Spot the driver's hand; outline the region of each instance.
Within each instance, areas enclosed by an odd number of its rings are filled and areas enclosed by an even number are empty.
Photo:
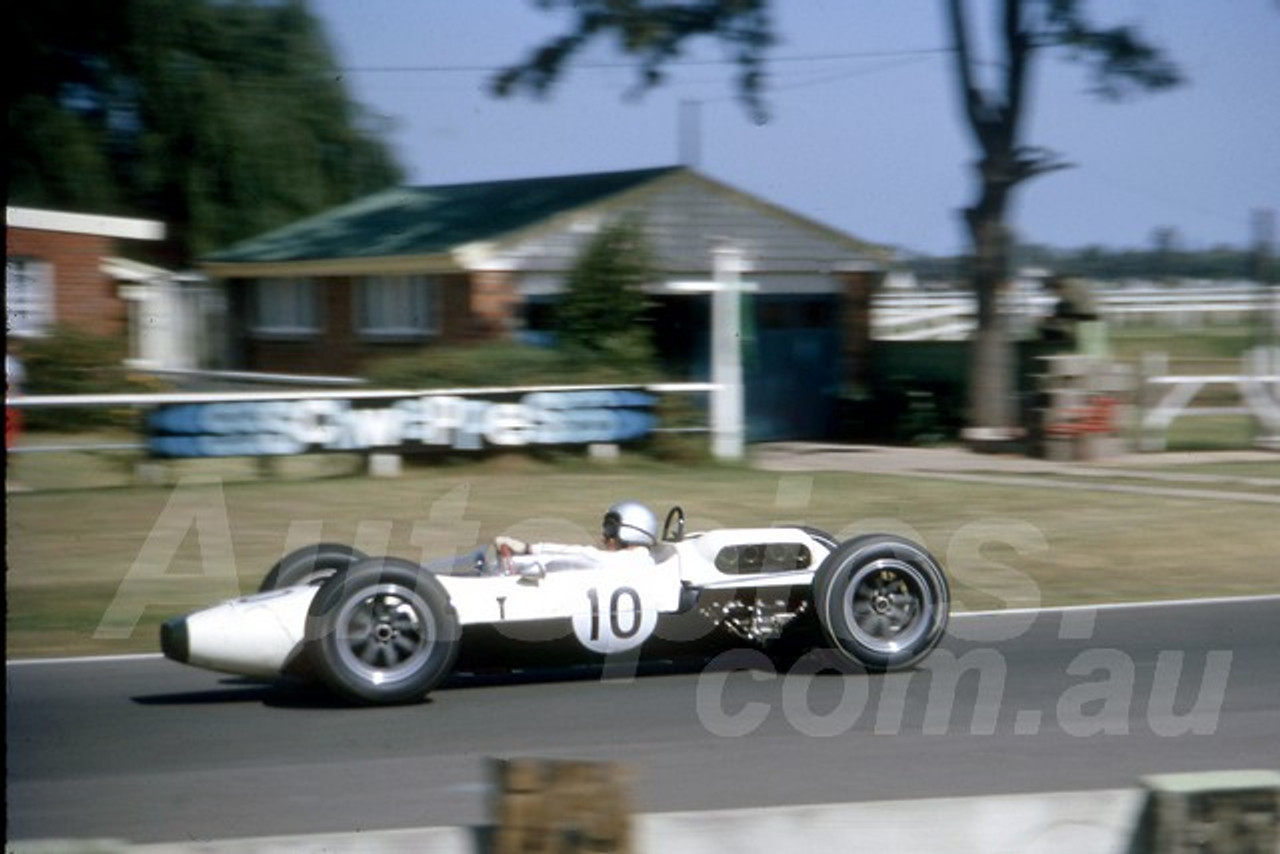
[[[530,549],[529,544],[522,540],[512,537],[502,535],[495,538],[494,543],[500,554],[505,549],[509,550],[511,554],[524,555],[529,554]]]

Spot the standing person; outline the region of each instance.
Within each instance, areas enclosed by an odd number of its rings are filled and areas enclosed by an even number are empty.
[[[25,371],[22,361],[13,344],[7,340],[6,357],[6,451],[16,444],[20,434],[21,426],[21,413],[17,408],[9,405],[11,399],[22,395],[22,388],[25,383]]]
[[[10,405],[10,400],[23,394],[22,388],[25,383],[25,370],[20,357],[11,341],[7,338],[6,359],[5,458],[6,492],[22,490],[21,486],[9,480],[9,451],[16,446],[21,433],[22,419],[20,410]]]
[[[1041,321],[1040,330],[1042,340],[1067,344],[1073,349],[1097,356],[1105,355],[1105,333],[1096,297],[1090,284],[1081,279],[1055,275],[1046,280],[1046,287],[1057,299],[1052,314]]]

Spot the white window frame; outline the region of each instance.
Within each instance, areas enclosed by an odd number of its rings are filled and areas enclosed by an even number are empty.
[[[356,330],[361,338],[368,340],[419,340],[429,338],[439,334],[441,308],[441,291],[438,278],[423,274],[379,275],[360,277],[353,293]]]
[[[311,337],[321,332],[320,313],[320,292],[323,286],[318,280],[304,277],[284,277],[280,278],[265,278],[254,280],[252,288],[252,313],[254,334],[261,336],[294,337]]]
[[[54,267],[50,262],[18,256],[6,259],[5,301],[6,305],[6,329],[8,334],[18,337],[32,337],[46,334],[56,321],[54,293],[55,284]]]

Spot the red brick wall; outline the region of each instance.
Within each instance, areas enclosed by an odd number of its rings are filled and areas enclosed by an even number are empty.
[[[514,313],[518,308],[519,296],[511,273],[471,273],[440,275],[440,323],[438,336],[424,342],[373,342],[361,340],[356,332],[351,277],[325,278],[320,315],[322,330],[317,336],[293,340],[258,337],[250,331],[244,340],[244,369],[252,371],[343,376],[359,376],[369,361],[385,357],[410,354],[434,346],[450,346],[505,337],[515,328]],[[247,287],[247,282],[228,282],[230,288]]]
[[[514,315],[520,300],[512,273],[503,271],[482,271],[471,274],[471,298],[472,332],[473,338],[481,340],[508,337],[515,328]]]
[[[472,289],[470,276],[466,274],[455,274],[440,277],[441,287],[441,318],[439,343],[447,345],[456,345],[466,343],[473,338],[472,301]]]
[[[84,331],[100,335],[123,335],[126,329],[127,313],[125,305],[117,296],[115,282],[100,271],[101,259],[112,254],[114,245],[110,237],[9,227],[7,231],[7,254],[11,257],[20,257],[52,263],[55,286],[54,319],[56,323],[74,326]]]
[[[883,283],[884,276],[883,272],[854,272],[843,275],[843,296],[840,320],[843,364],[843,382],[852,387],[864,386],[869,380],[870,356],[872,345],[872,299]]]
[[[353,327],[351,281],[347,276],[322,279],[318,316],[320,330],[316,335],[296,338],[281,338],[259,335],[250,330],[246,340],[245,365],[247,370],[311,375],[348,375],[354,373],[358,365],[357,341]],[[252,286],[247,283],[233,283],[232,287]]]

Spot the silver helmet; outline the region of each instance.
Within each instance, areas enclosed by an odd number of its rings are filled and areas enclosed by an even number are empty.
[[[625,500],[614,504],[607,510],[603,520],[603,533],[606,539],[616,539],[625,545],[634,546],[654,546],[657,542],[657,518],[653,511],[643,504],[632,500]]]

